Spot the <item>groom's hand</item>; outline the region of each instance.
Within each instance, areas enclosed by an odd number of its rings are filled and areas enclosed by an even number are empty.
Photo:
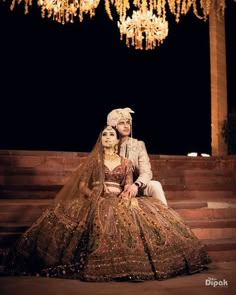
[[[133,183],[132,185],[126,185],[124,191],[127,192],[130,197],[135,197],[137,195],[138,191],[138,187]]]

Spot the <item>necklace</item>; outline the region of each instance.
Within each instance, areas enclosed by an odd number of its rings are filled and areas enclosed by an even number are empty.
[[[119,159],[119,156],[116,154],[115,153],[111,154],[106,154],[105,152],[104,156],[104,160],[109,161],[115,161]]]

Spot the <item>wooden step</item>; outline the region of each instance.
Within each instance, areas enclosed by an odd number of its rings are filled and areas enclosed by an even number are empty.
[[[53,152],[49,153],[49,152],[42,153],[44,152],[30,151],[18,151],[18,155],[0,155],[0,166],[9,167],[13,166],[14,167],[33,167],[37,168],[42,167],[58,168],[69,167],[74,168],[78,166],[82,160],[86,158],[87,153]]]
[[[64,167],[63,169],[59,169],[43,167],[36,167],[38,168],[32,167],[16,167],[12,166],[6,167],[0,166],[0,176],[5,176],[6,178],[14,176],[30,176],[34,177],[41,176],[70,176],[72,173],[77,168],[70,168]]]
[[[42,199],[53,198],[56,194],[62,187],[62,185],[54,184],[51,184],[47,185],[9,185],[1,186],[0,184],[0,199],[38,199]]]
[[[235,237],[230,239],[213,239],[215,240],[209,239],[203,239],[202,241],[205,245],[209,255],[213,262],[214,261],[236,261],[236,241]]]
[[[232,208],[236,208],[236,198],[226,198],[222,200],[212,200],[208,201],[204,199],[182,200],[170,200],[168,203],[168,205],[172,208],[176,210],[179,209],[207,209],[205,208],[213,209]]]
[[[24,212],[24,210],[26,210],[30,208],[45,208],[51,205],[53,200],[49,199],[44,200],[38,199],[29,200],[21,199],[10,200],[6,199],[0,199],[0,212],[12,212],[19,211]]]
[[[52,200],[29,200],[16,200],[12,201],[6,200],[0,200],[0,223],[13,223],[13,222],[21,224],[21,223],[28,222],[32,224],[52,203]]]
[[[213,219],[221,219],[236,218],[236,208],[204,208],[200,209],[194,209],[196,210],[190,209],[176,209],[176,210],[182,217],[182,218],[190,220],[191,219],[208,219],[206,220]]]
[[[31,185],[36,185],[34,186],[42,185],[46,185],[44,186],[51,185],[64,185],[67,181],[68,180],[70,175],[50,175],[52,176],[46,175],[45,176],[39,175],[36,176],[22,175],[7,176],[3,175],[5,176],[0,176],[0,184],[1,186],[10,185],[26,185],[24,186]]]
[[[63,186],[57,184],[41,185],[42,184],[34,185],[23,185],[19,184],[21,185],[0,185],[0,190],[1,192],[8,191],[53,191],[57,190]]]
[[[179,184],[175,184],[169,185],[163,184],[163,187],[164,191],[235,191],[235,184],[233,183],[203,183],[199,184],[193,183],[190,182],[190,183],[183,184],[185,183]]]
[[[187,220],[187,224],[192,228],[231,228],[236,228],[236,218],[224,218],[220,219],[191,219]]]
[[[152,156],[154,155],[149,155],[151,161],[152,169],[155,170],[160,171],[161,175],[162,171],[166,171],[167,166],[169,170],[176,169],[182,169],[186,170],[191,169],[211,169],[213,170],[225,168],[223,169],[234,169],[233,165],[236,160],[236,156],[235,155],[231,155],[219,157],[216,156],[207,158],[199,157],[194,158],[192,157],[182,156],[160,155]]]
[[[232,238],[228,239],[214,239],[216,240],[208,239],[202,239],[203,244],[205,244],[207,248],[208,251],[216,251],[231,250],[236,249],[236,240],[235,238]]]
[[[13,233],[11,232],[17,233],[21,233],[28,229],[32,224],[31,222],[25,222],[20,224],[18,223],[7,223],[1,222],[0,225],[0,233]]]
[[[0,212],[0,223],[2,222],[6,223],[17,222],[17,223],[28,222],[33,223],[43,212],[43,211],[47,209],[47,207],[25,207],[27,208],[22,208],[22,210],[15,211],[11,212]],[[21,213],[24,212],[24,214]]]
[[[175,189],[174,189],[173,185],[170,191],[170,187],[163,186],[164,191],[167,199],[167,201],[188,200],[203,200],[208,201],[212,200],[221,201],[229,199],[235,199],[236,201],[236,193],[234,190],[230,189],[222,190],[218,190],[214,185],[214,189],[209,190],[208,186],[207,190],[201,189],[196,189],[188,190],[187,188],[181,187],[181,191],[179,187]]]
[[[195,220],[193,219],[185,220],[196,236],[200,239],[221,239],[236,238],[236,218],[226,218],[222,219],[199,219]]]
[[[203,199],[204,200],[183,200],[180,199],[176,200],[169,200],[168,202],[168,206],[175,210],[180,209],[190,209],[203,208],[207,208],[208,206],[208,202]],[[231,202],[231,200],[228,201]]]
[[[192,228],[192,230],[197,237],[202,240],[203,239],[209,239],[213,240],[217,239],[221,239],[236,238],[236,228],[220,228],[222,227],[214,228],[209,228],[205,227],[207,228]]]
[[[213,185],[211,184],[222,185],[231,185],[231,187],[235,188],[234,178],[232,174],[230,175],[225,175],[219,176],[214,174],[207,177],[203,176],[197,176],[199,177],[194,176],[190,176],[186,177],[186,176],[181,177],[176,175],[177,176],[169,177],[160,177],[159,180],[163,185],[184,185],[188,184],[197,185],[203,185],[208,184]],[[158,179],[158,177],[154,174],[154,179]]]

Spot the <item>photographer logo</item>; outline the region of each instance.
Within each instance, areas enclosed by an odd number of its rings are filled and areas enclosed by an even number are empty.
[[[207,277],[209,278],[205,280],[205,286],[218,287],[228,287],[228,281],[224,279],[220,280],[219,280],[215,278]]]

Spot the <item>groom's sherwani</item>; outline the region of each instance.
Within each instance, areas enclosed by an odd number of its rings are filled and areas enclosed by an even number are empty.
[[[144,142],[133,138],[129,138],[127,141],[123,142],[120,146],[120,156],[128,158],[132,163],[134,177],[134,181],[136,181],[140,182],[144,185],[145,185],[152,179],[152,175],[151,166],[148,154]]]

